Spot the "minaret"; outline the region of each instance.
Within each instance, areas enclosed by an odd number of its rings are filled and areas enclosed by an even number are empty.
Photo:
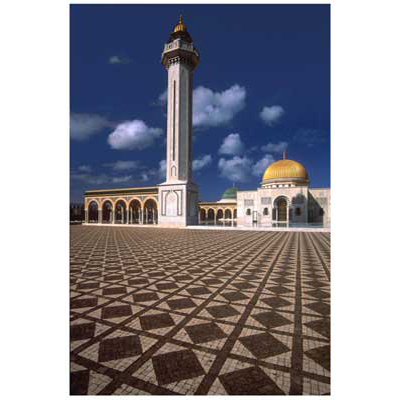
[[[166,181],[159,186],[159,202],[160,206],[159,219],[159,225],[181,225],[196,224],[198,220],[197,215],[198,190],[192,179],[192,109],[193,71],[199,62],[199,54],[193,46],[193,42],[180,17],[178,22],[164,47],[161,62],[168,72],[167,121]]]

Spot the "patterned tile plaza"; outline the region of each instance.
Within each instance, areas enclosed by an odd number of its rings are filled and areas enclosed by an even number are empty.
[[[70,394],[137,394],[141,395],[186,394],[213,395],[330,394],[330,233],[225,231],[87,226],[72,226],[70,258]]]

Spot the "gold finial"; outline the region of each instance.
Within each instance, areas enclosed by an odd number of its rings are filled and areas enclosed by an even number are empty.
[[[174,31],[175,32],[179,32],[186,31],[186,28],[183,24],[183,22],[182,15],[179,16],[179,21],[177,25],[175,26]]]
[[[283,153],[283,160],[286,160],[286,150],[284,150]]]

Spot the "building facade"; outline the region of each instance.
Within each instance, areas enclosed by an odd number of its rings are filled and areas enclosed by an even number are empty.
[[[175,27],[164,47],[160,61],[168,72],[167,108],[166,167],[165,182],[153,187],[98,190],[85,191],[84,198],[85,223],[108,224],[157,224],[167,227],[174,227],[210,223],[248,227],[252,226],[265,227],[280,225],[300,225],[310,223],[330,226],[330,189],[310,189],[308,174],[304,166],[295,161],[286,159],[286,154],[278,161],[271,164],[265,171],[260,188],[248,191],[241,191],[235,188],[226,189],[220,201],[215,202],[199,202],[199,187],[193,182],[192,165],[192,129],[193,72],[199,62],[199,54],[193,44],[192,39],[180,17],[179,22]]]

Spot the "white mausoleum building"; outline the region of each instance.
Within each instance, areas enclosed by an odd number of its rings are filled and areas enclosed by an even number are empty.
[[[193,72],[199,62],[199,55],[187,30],[180,18],[162,52],[161,61],[168,73],[167,110],[166,174],[164,183],[152,187],[96,190],[85,191],[85,223],[132,224],[157,224],[167,227],[194,225],[201,223],[220,223],[241,226],[252,226],[265,227],[283,224],[299,225],[309,223],[330,225],[330,189],[309,189],[309,178],[306,169],[298,162],[286,159],[285,153],[282,159],[271,164],[265,171],[260,188],[248,191],[241,191],[236,188],[227,189],[220,200],[216,202],[199,202],[199,188],[193,181],[192,166],[192,112]]]

